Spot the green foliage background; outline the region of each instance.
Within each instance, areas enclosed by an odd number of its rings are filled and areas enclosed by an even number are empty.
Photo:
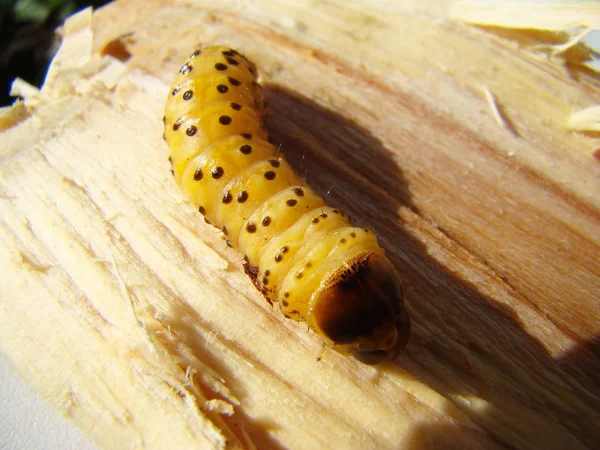
[[[64,18],[77,9],[77,2],[72,0],[50,0],[46,1],[38,0],[0,0],[0,8],[1,14],[8,14],[12,13],[18,22],[28,22],[28,21],[40,23],[46,21],[55,12],[58,17]]]

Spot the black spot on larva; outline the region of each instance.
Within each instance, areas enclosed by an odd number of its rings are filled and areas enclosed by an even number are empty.
[[[246,229],[248,233],[255,233],[256,231],[256,225],[251,221],[249,221],[246,226]]]
[[[325,218],[327,218],[328,217],[326,213],[322,213],[320,217]]]
[[[229,240],[227,240],[226,243],[228,247],[233,248],[232,245],[231,241]]]
[[[310,261],[306,263],[305,267],[310,268],[312,267],[312,261],[311,263]]]
[[[193,92],[191,90],[187,90],[189,91],[184,92],[183,97],[184,100],[188,101],[193,98]]]
[[[248,193],[245,191],[243,191],[239,193],[237,197],[237,201],[240,203],[244,203],[248,198]]]
[[[194,175],[193,177],[195,181],[199,181],[200,180],[203,178],[203,172],[201,168],[199,167],[197,167],[194,173]]]
[[[273,167],[278,168],[280,167],[280,161],[276,160],[269,160],[269,162]]]
[[[256,75],[254,68],[250,66],[248,69],[249,69],[249,71],[252,75]]]
[[[229,125],[232,121],[231,117],[226,115],[223,115],[219,117],[219,123],[221,123],[223,125]]]
[[[207,214],[206,213],[206,211],[204,207],[202,206],[199,207],[199,212],[203,215]]]
[[[366,233],[370,233],[370,230],[366,228],[362,230]]]
[[[286,204],[290,207],[296,206],[297,202],[297,200],[295,199],[290,199],[286,201]]]
[[[266,286],[266,284],[267,286],[269,282],[268,278],[264,277],[262,281],[262,284]]]
[[[235,54],[233,50],[229,50],[227,51],[222,51],[222,54],[225,56],[234,56]]]
[[[319,218],[317,217],[318,218],[314,218],[312,221],[312,223],[316,224],[319,223]]]
[[[303,269],[299,270],[295,275],[295,277],[299,279],[302,278],[303,274]]]
[[[340,241],[340,243],[344,244],[346,241],[346,239],[345,238],[341,238]]]
[[[222,63],[216,63],[214,67],[215,67],[215,69],[219,71],[226,71],[228,66]]]
[[[172,164],[172,156],[169,156],[168,158],[168,162]]]
[[[223,226],[222,231],[225,236],[229,235],[228,234],[228,231],[226,227],[227,226]]]
[[[241,85],[241,82],[238,80],[232,77],[228,77],[228,80],[230,84],[234,86],[238,86]]]
[[[294,188],[294,192],[297,196],[302,197],[304,196],[304,192],[302,188]]]
[[[205,217],[204,218],[205,223],[208,223],[206,224],[212,225],[210,221]]]
[[[163,116],[163,120],[162,118],[164,124],[165,122],[166,124],[166,116]]]
[[[244,261],[249,264],[249,260],[247,256],[248,255],[244,255]]]
[[[282,306],[287,307],[289,305],[287,301],[283,300],[282,302]]]
[[[190,125],[186,130],[186,134],[191,137],[192,136],[194,136],[197,132],[197,127],[193,125]]]
[[[211,170],[212,177],[215,179],[218,179],[222,177],[224,173],[224,169],[222,167],[218,166]]]
[[[269,216],[265,216],[262,221],[262,225],[265,227],[268,227],[271,223],[271,218]]]
[[[252,139],[252,135],[249,133],[244,133],[242,134],[241,135],[241,136],[248,140]]]
[[[193,69],[193,66],[187,63],[183,65],[180,70],[180,73],[184,75],[188,75]]]
[[[171,172],[172,176],[175,176],[175,172],[174,169],[171,169]]]
[[[229,64],[234,65],[238,65],[239,63],[238,61],[233,58],[229,57],[226,58],[226,59]]]
[[[276,253],[275,258],[274,256],[274,260],[277,262],[280,262],[282,259],[282,257],[280,253]]]
[[[197,50],[193,52],[190,56],[190,58],[193,58],[201,54],[201,50]]]
[[[334,209],[331,211],[335,214],[340,214],[340,211],[336,209]]]
[[[357,233],[353,232],[349,235],[353,238],[356,238],[356,234]]]
[[[164,138],[162,139],[166,141],[166,133],[163,132],[162,138]]]
[[[218,84],[217,87],[218,92],[223,94],[228,92],[229,89],[228,86],[227,86],[223,84]]]
[[[233,101],[230,105],[232,109],[237,110],[237,111],[241,110],[242,106],[239,104],[234,102]]]
[[[249,145],[244,145],[240,147],[240,152],[243,154],[247,155],[251,153],[252,151],[252,147]]]
[[[290,297],[290,293],[286,291],[285,293],[284,291],[284,296],[285,298],[289,298]]]
[[[223,195],[222,202],[222,203],[227,204],[231,203],[232,199],[232,196],[230,191],[228,191]]]
[[[267,269],[264,273],[264,276],[268,276],[266,277],[270,276],[270,270]]]
[[[268,180],[272,180],[276,178],[276,173],[273,171],[268,171],[264,173],[264,177]]]
[[[176,131],[180,128],[181,124],[180,120],[177,120],[173,125],[173,127],[172,127],[174,131]]]
[[[280,250],[281,253],[287,253],[289,249],[290,248],[286,245],[287,246],[283,246]]]
[[[174,96],[178,94],[179,90],[180,89],[175,88],[176,89],[173,89],[171,94],[173,95],[171,96]]]

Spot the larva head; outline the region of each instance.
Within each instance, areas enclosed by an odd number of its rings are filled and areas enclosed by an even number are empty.
[[[373,253],[361,255],[344,265],[335,273],[322,283],[321,287],[314,295],[310,312],[312,325],[334,343],[336,348],[344,352],[352,352],[357,359],[368,364],[374,364],[390,356],[394,356],[407,344],[410,333],[410,323],[408,315],[403,305],[402,292],[397,274],[393,266],[385,256]]]

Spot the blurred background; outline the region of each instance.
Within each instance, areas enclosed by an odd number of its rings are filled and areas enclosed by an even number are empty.
[[[10,85],[15,77],[19,77],[35,86],[41,86],[50,60],[54,53],[59,42],[59,38],[54,31],[62,24],[65,18],[77,11],[89,6],[96,8],[110,2],[106,0],[101,1],[79,0],[0,0],[0,107],[11,104],[14,100],[9,97]]]

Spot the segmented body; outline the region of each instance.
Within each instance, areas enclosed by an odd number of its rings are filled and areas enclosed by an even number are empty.
[[[209,223],[222,230],[230,244],[245,255],[246,271],[269,302],[277,302],[286,317],[300,321],[307,321],[310,327],[328,342],[366,351],[388,352],[399,345],[398,323],[408,319],[404,310],[395,271],[386,258],[374,234],[367,229],[354,227],[345,215],[331,207],[298,176],[268,141],[262,118],[265,105],[254,65],[238,52],[227,47],[211,46],[195,51],[181,69],[174,82],[167,102],[165,116],[165,138],[171,150],[172,171],[176,182]],[[382,302],[357,300],[366,295],[365,289],[380,289],[371,285],[374,278],[385,278],[388,300]],[[355,300],[339,296],[351,288]],[[355,311],[337,311],[345,305]],[[377,339],[377,344],[367,345]]]

